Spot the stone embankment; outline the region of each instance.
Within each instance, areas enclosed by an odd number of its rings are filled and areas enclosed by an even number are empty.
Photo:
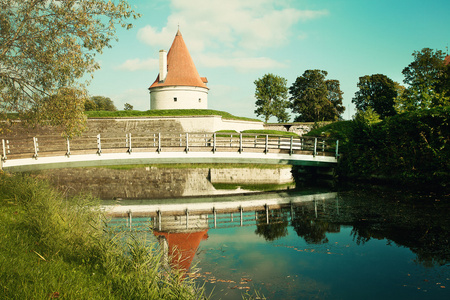
[[[274,123],[269,123],[264,125],[264,129],[271,130],[283,131],[296,133],[297,135],[301,136],[311,131],[314,126],[314,122],[308,122],[306,123],[286,123],[282,124]],[[330,122],[325,122],[324,125],[328,123]]]
[[[212,184],[219,183],[248,184],[281,184],[293,182],[290,167],[275,169],[241,168],[229,168],[225,169],[205,168],[180,169],[172,168],[160,168],[153,166],[142,167],[129,169],[99,168],[71,168],[40,171],[37,176],[50,181],[68,196],[74,196],[81,191],[89,193],[101,199],[144,199],[167,198],[186,196],[207,195],[215,194],[216,190]]]
[[[286,168],[273,168],[267,169],[247,168],[243,169],[239,168],[210,169],[210,179],[212,183],[232,183],[261,184],[282,184],[289,183],[293,182],[293,179],[290,166]]]
[[[310,123],[264,124],[261,122],[257,122],[226,120],[222,120],[215,116],[208,116],[203,118],[185,117],[149,118],[128,118],[88,119],[87,124],[87,130],[81,135],[85,137],[94,136],[98,134],[107,134],[111,137],[121,137],[128,133],[143,136],[160,132],[165,133],[200,132],[213,132],[223,130],[223,126],[214,123],[219,121],[224,124],[229,123],[233,130],[240,131],[251,129],[263,129],[293,132],[299,135],[303,135],[311,130],[314,124]],[[38,126],[34,128],[22,126],[20,122],[14,122],[13,126],[9,129],[7,133],[2,135],[1,138],[27,138],[37,136],[51,136],[60,137],[60,131],[56,128],[49,126]]]

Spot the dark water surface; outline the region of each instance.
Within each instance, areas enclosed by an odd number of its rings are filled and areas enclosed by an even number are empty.
[[[157,218],[135,218],[133,222],[146,222],[153,228],[153,233],[159,242],[165,241],[171,255],[177,249],[183,252],[180,267],[198,271],[188,276],[195,277],[200,284],[205,283],[206,290],[213,293],[213,299],[240,299],[242,294],[261,295],[269,299],[450,299],[450,197],[430,194],[423,196],[395,191],[359,190],[339,192],[322,199],[311,199],[291,204],[265,208],[244,209],[242,227],[239,212],[217,212],[215,219],[212,211],[197,215],[189,214],[189,227],[184,222],[185,216],[169,216],[163,219],[159,229]],[[246,196],[234,196],[236,207],[249,200]],[[287,197],[291,200],[297,197],[295,193],[279,194],[280,197]],[[170,229],[169,222],[178,225]]]
[[[397,193],[370,192],[341,192],[336,199],[303,204],[295,207],[292,219],[289,209],[273,212],[273,216],[278,216],[279,223],[266,225],[262,222],[255,226],[212,229],[208,230],[208,238],[200,243],[195,260],[208,290],[214,290],[214,299],[237,299],[243,290],[253,294],[256,289],[268,299],[437,299],[450,299],[450,250],[449,245],[450,227],[449,202],[433,197],[406,197]]]

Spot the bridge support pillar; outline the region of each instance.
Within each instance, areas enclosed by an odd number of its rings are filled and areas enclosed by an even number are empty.
[[[336,178],[335,171],[335,167],[329,167],[307,166],[293,166],[291,171],[297,188],[301,187],[301,186],[313,184],[314,185],[319,185],[332,186],[335,184]]]

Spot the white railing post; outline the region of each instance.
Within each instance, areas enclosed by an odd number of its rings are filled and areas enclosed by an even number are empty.
[[[189,151],[189,133],[186,133],[186,145],[185,152],[188,153]]]
[[[2,139],[2,155],[1,160],[4,161],[7,159],[6,147],[6,143],[8,143],[9,145],[9,143],[8,139],[5,143],[5,141],[6,140]],[[8,148],[9,150],[9,146],[8,144]]]
[[[67,145],[67,151],[65,155],[68,157],[70,157],[71,153],[70,148],[70,142],[69,138],[66,139]]]
[[[38,157],[38,152],[39,150],[38,145],[39,147],[38,143],[38,139],[37,137],[33,137],[34,153],[33,158],[37,159]]]
[[[335,152],[336,160],[339,156],[339,151],[338,153],[339,145],[339,140],[336,140],[336,154]]]
[[[212,150],[214,154],[216,151],[216,133],[213,133],[213,149]]]
[[[101,136],[99,133],[97,136],[97,154],[100,155],[101,155],[102,151],[101,144]]]
[[[317,136],[314,141],[314,145],[313,156],[315,157],[317,153]]]
[[[161,151],[161,133],[158,133],[158,145],[157,152],[160,153]]]
[[[127,153],[131,154],[132,150],[132,142],[131,133],[127,134],[126,135],[126,147],[128,147]]]
[[[243,224],[243,209],[241,205],[239,209],[240,211],[240,225],[242,228]]]
[[[130,231],[132,228],[132,211],[130,210],[127,211],[128,217]]]
[[[265,148],[264,152],[267,153],[269,152],[269,148],[267,147],[269,147],[268,142],[268,135],[265,135]]]
[[[242,137],[242,133],[240,133],[239,138],[239,153],[242,153],[243,149]]]
[[[179,141],[180,143],[180,147],[182,147],[182,134],[180,133]]]
[[[161,211],[159,210],[157,211],[158,225],[158,231],[161,231],[161,217],[162,219],[161,215]]]
[[[293,153],[293,136],[291,136],[290,139],[290,149],[289,154],[292,155]]]

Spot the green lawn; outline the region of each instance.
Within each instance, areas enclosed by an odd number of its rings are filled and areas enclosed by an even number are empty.
[[[261,122],[263,121],[251,118],[235,116],[227,112],[214,110],[204,109],[182,109],[178,110],[157,110],[139,111],[135,110],[121,111],[87,111],[85,112],[88,118],[100,118],[123,117],[156,117],[179,116],[220,116],[225,119],[254,121]]]

